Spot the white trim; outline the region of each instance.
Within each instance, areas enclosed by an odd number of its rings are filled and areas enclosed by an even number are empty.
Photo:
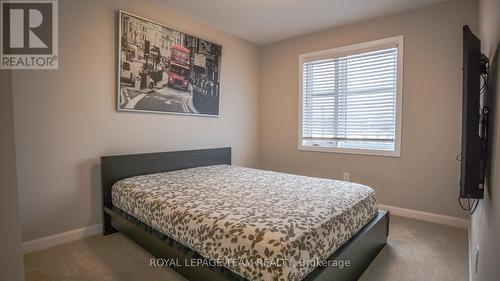
[[[341,47],[301,54],[299,56],[299,76],[298,87],[299,91],[298,130],[298,150],[305,151],[309,151],[328,152],[379,156],[400,157],[401,148],[402,116],[403,80],[404,37],[403,35],[393,37]],[[390,151],[367,149],[339,148],[340,147],[323,147],[305,146],[302,144],[303,92],[303,64],[308,60],[328,57],[343,56],[347,54],[352,54],[358,52],[365,52],[369,50],[384,48],[384,47],[397,46],[397,81],[396,104],[396,113],[395,140],[394,151]]]
[[[379,156],[394,157],[400,157],[400,153],[396,150],[394,151],[386,150],[365,149],[357,148],[344,148],[338,147],[316,146],[301,145],[302,138],[299,142],[298,150],[305,151],[327,152],[334,153],[350,154],[363,155]]]
[[[366,42],[340,47],[322,50],[300,54],[299,57],[305,62],[309,62],[315,60],[319,60],[329,58],[334,58],[368,52],[380,50],[386,48],[391,48],[398,47],[403,41],[404,35],[387,38]]]
[[[443,215],[426,212],[387,205],[382,204],[378,204],[378,208],[388,210],[394,215],[409,218],[420,220],[433,223],[457,227],[467,229],[469,226],[469,220],[461,218],[454,217]]]
[[[25,242],[22,243],[22,253],[26,254],[37,251],[52,247],[57,245],[78,240],[90,236],[102,233],[102,223],[94,225],[77,229],[66,232],[53,235]]]

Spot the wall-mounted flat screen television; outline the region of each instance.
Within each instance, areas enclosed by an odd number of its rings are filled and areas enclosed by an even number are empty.
[[[463,54],[462,119],[461,154],[460,157],[461,164],[460,183],[460,198],[483,198],[484,185],[486,168],[486,149],[487,115],[488,111],[487,107],[482,106],[481,98],[481,94],[485,89],[486,80],[482,83],[481,79],[487,71],[485,64],[485,58],[481,53],[481,44],[479,39],[475,36],[466,24],[463,28]]]

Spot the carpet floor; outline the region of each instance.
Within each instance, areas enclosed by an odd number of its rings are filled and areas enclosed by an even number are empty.
[[[359,280],[365,281],[421,281],[456,281],[467,280],[467,230],[393,216],[392,215],[388,245],[382,250]],[[186,280],[172,270],[164,267],[149,267],[150,254],[119,233],[106,236],[99,235],[60,245],[40,251],[24,255],[26,281],[134,281],[139,280],[149,281],[164,280],[175,281]]]

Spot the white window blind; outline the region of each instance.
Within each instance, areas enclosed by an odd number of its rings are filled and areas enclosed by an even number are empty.
[[[395,151],[397,123],[398,63],[398,49],[397,44],[390,46],[386,44],[380,48],[371,48],[367,51],[341,55],[322,56],[318,59],[310,58],[302,61],[302,129],[301,141],[303,146]]]

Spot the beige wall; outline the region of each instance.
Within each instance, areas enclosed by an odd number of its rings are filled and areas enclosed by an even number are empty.
[[[480,36],[483,53],[491,59],[487,97],[494,107],[492,122],[492,139],[490,147],[492,152],[491,157],[491,175],[486,187],[484,200],[480,200],[480,204],[471,218],[470,239],[470,247],[471,280],[486,281],[492,281],[497,280],[500,275],[500,268],[497,263],[500,259],[500,136],[500,47],[500,0],[480,0],[479,21]],[[477,270],[476,267],[476,247],[479,247],[479,254],[477,257]]]
[[[260,162],[262,168],[313,176],[341,179],[343,171],[351,173],[351,180],[372,186],[376,190],[379,203],[457,217],[466,217],[465,213],[458,207],[457,200],[459,185],[459,164],[455,159],[460,150],[461,98],[461,64],[462,24],[469,24],[473,30],[477,30],[477,2],[470,0],[456,0],[437,5],[308,35],[275,43],[264,47],[261,54],[260,145]],[[401,157],[397,158],[297,151],[298,111],[298,54],[342,46],[404,34],[404,78]]]
[[[304,36],[260,47],[174,12],[152,1],[114,0],[71,1],[61,0],[59,4],[59,33],[60,67],[54,71],[16,71],[13,76],[14,106],[18,178],[23,240],[26,241],[91,225],[101,223],[99,156],[103,155],[228,146],[233,146],[233,160],[234,164],[329,178],[341,178],[342,172],[350,172],[352,180],[375,187],[380,203],[452,216],[466,217],[457,205],[459,163],[454,159],[460,150],[461,70],[461,24],[469,24],[477,31],[477,2],[473,0],[460,0]],[[297,151],[298,71],[298,54],[403,34],[405,38],[402,153],[399,158]],[[221,118],[115,112],[116,14],[117,9],[129,11],[179,30],[223,44],[221,94]]]
[[[1,95],[2,101],[0,105],[0,178],[2,179],[1,188],[2,195],[0,197],[0,220],[2,224],[0,228],[0,280],[20,281],[24,279],[24,272],[21,251],[21,230],[19,220],[18,197],[16,179],[16,166],[14,136],[13,111],[12,95],[11,72],[4,70],[0,70],[0,75]]]
[[[151,1],[120,1],[109,0],[79,1],[61,0],[59,4],[59,69],[55,71],[17,71],[13,76],[17,160],[23,241],[25,241],[100,223],[101,219],[101,207],[99,157],[103,155],[231,146],[233,150],[233,162],[238,165],[255,166],[257,162],[258,66],[258,47],[250,43],[173,12],[165,6],[155,4]],[[116,76],[115,46],[117,33],[116,13],[118,9],[129,11],[179,30],[222,44],[223,48],[221,86],[221,116],[218,118],[115,112]]]

